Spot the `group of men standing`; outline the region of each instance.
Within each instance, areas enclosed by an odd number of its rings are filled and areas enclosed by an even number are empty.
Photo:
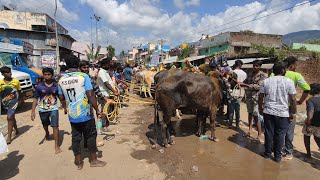
[[[293,141],[297,110],[296,106],[297,104],[301,105],[308,97],[310,90],[312,90],[301,74],[296,71],[298,59],[294,57],[288,57],[282,62],[276,62],[272,69],[273,73],[269,76],[261,70],[262,62],[258,60],[254,60],[252,72],[248,76],[241,68],[243,63],[238,59],[235,63],[233,72],[238,76],[236,80],[245,90],[245,95],[248,114],[249,130],[245,136],[250,138],[252,129],[252,119],[254,119],[258,131],[258,135],[257,139],[262,143],[264,140],[265,151],[262,155],[266,158],[271,158],[278,162],[285,160],[289,160],[293,158]],[[229,124],[232,125],[234,110],[236,115],[236,126],[239,127],[240,113],[240,100],[232,98],[228,102],[228,113]],[[308,116],[308,120],[309,124],[319,124],[320,119],[316,116]],[[309,136],[305,137],[305,142],[308,156],[311,157],[310,148],[310,132]],[[301,98],[296,102],[296,87],[299,86],[303,91]],[[313,130],[317,144],[320,145],[319,137],[319,128],[313,128]],[[317,102],[313,103],[309,101],[307,103],[312,104],[313,109],[312,114],[318,107]],[[313,84],[314,89],[310,95],[317,95],[317,84]],[[263,141],[262,135],[263,131],[260,119],[263,119],[264,123],[264,133],[265,137]],[[274,157],[271,156],[273,151]]]

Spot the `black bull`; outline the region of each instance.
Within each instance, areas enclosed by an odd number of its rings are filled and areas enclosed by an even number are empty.
[[[167,71],[162,71],[155,75],[156,91],[155,98],[156,102],[155,109],[155,126],[158,120],[158,110],[162,111],[162,115],[163,119],[160,121],[161,129],[161,133],[164,145],[167,147],[169,143],[173,142],[170,135],[168,125],[172,124],[171,123],[171,119],[176,109],[183,107],[184,108],[196,109],[205,119],[208,114],[210,118],[211,135],[210,140],[218,141],[215,135],[215,122],[217,109],[221,105],[223,97],[222,85],[220,80],[217,78],[186,72],[182,70],[165,70]],[[204,121],[200,121],[198,133],[202,132],[202,125],[200,124]],[[155,135],[157,134],[155,131]]]

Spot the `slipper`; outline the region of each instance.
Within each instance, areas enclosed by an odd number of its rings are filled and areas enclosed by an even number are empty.
[[[263,138],[261,138],[257,137],[256,140],[258,140],[260,143],[261,144],[265,143],[264,142]]]
[[[112,140],[115,136],[115,134],[111,134],[113,135],[106,135],[103,139],[108,141]]]
[[[95,160],[95,162],[90,162],[90,167],[103,167],[108,163],[99,160]]]
[[[11,144],[12,140],[6,140],[7,145]]]

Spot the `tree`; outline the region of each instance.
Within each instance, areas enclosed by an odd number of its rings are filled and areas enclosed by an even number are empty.
[[[242,33],[250,35],[254,35],[256,33],[254,31],[250,30],[241,30],[240,33]]]
[[[123,49],[120,53],[120,58],[123,58],[125,55],[125,53]]]
[[[110,45],[107,47],[107,53],[108,51],[107,57],[110,57],[111,58],[115,56],[115,48]]]
[[[188,57],[189,57],[190,53],[195,49],[189,46],[185,47],[187,48],[182,49],[179,55],[178,56],[179,61],[180,60],[185,58]]]
[[[307,40],[303,43],[312,44],[316,44],[320,45],[320,39],[308,39],[310,40]]]
[[[100,56],[99,52],[100,53],[101,46],[98,46],[96,50],[96,52],[94,52],[94,51],[88,44],[87,46],[89,51],[85,50],[86,55],[88,60],[90,61],[97,60]]]

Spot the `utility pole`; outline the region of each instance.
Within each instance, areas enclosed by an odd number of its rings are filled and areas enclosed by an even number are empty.
[[[94,18],[95,17],[90,17],[91,21],[90,19],[91,25],[91,41],[90,42],[91,50],[93,53],[94,48],[93,43],[93,36],[92,25],[92,21]]]
[[[163,62],[163,42],[164,44],[165,40],[161,39],[157,41],[161,46],[160,51],[161,57],[160,62]]]
[[[98,44],[98,21],[100,21],[101,17],[100,17],[95,14],[94,13],[94,17],[96,21],[96,47],[100,46]]]
[[[60,59],[59,46],[58,31],[57,23],[56,20],[57,4],[57,0],[55,0],[55,10],[54,14],[55,28],[56,44],[56,50],[57,66],[57,73],[60,73],[60,68],[59,63],[60,65]]]

